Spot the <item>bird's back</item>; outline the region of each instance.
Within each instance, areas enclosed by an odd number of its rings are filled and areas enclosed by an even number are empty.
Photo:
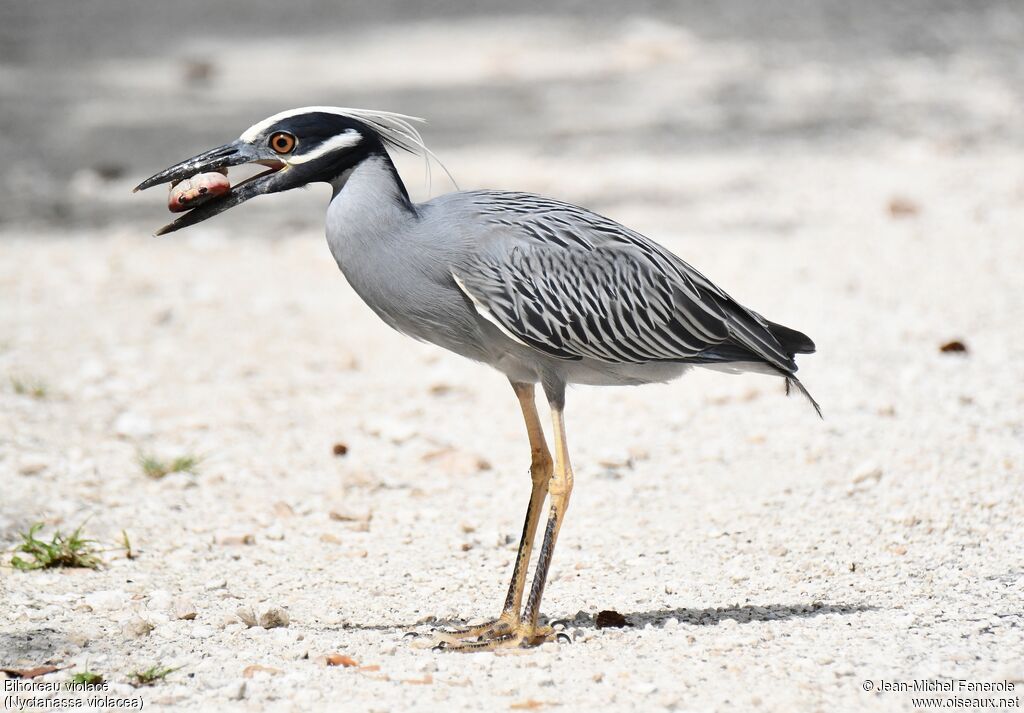
[[[653,241],[609,219],[581,207],[531,194],[499,191],[475,191],[450,194],[439,199],[445,213],[470,223],[477,234],[473,253],[459,278],[475,296],[485,301],[508,329],[561,357],[603,354],[614,360],[641,361],[679,359],[695,362],[754,360],[766,362],[784,372],[796,371],[793,355],[813,352],[813,342],[801,332],[769,321],[741,305],[686,262]]]
[[[366,209],[380,193],[380,171],[370,166],[358,169],[343,191],[336,195],[328,215],[328,235],[336,258],[357,291],[385,320],[405,333],[491,364],[519,379],[531,371],[540,379],[570,383],[638,383],[671,379],[691,364],[733,371],[759,371],[781,375],[796,382],[794,354],[813,351],[813,342],[802,333],[768,321],[737,302],[691,266],[655,242],[603,216],[571,204],[531,194],[500,191],[451,192],[405,211],[396,206],[390,213]]]

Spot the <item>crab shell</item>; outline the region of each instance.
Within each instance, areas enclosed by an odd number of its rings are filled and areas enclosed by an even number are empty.
[[[231,188],[230,182],[225,174],[218,172],[210,172],[195,175],[176,184],[171,187],[168,199],[168,209],[172,212],[183,212],[196,207],[214,198],[228,193]]]

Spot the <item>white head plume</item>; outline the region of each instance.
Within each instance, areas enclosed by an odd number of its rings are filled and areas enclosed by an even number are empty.
[[[330,106],[309,106],[281,112],[259,122],[248,128],[240,137],[244,141],[251,142],[265,130],[279,121],[293,116],[310,113],[326,113],[338,115],[364,123],[377,133],[386,146],[423,156],[425,161],[428,185],[431,177],[431,159],[437,163],[457,188],[454,178],[445,166],[427,146],[413,122],[426,123],[425,119],[393,112]]]

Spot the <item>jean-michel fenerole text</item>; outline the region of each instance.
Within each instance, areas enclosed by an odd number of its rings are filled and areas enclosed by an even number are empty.
[[[1015,682],[1006,680],[985,682],[962,679],[917,679],[910,681],[896,681],[880,680],[875,688],[876,692],[935,692],[958,693],[1005,692],[1013,692],[1015,688]]]

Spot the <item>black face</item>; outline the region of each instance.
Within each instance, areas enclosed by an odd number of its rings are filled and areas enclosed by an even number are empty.
[[[288,190],[316,182],[330,182],[371,155],[385,152],[379,136],[365,124],[353,118],[328,112],[300,110],[272,117],[251,127],[236,141],[200,154],[167,169],[140,183],[135,190],[142,190],[164,183],[175,183],[199,174],[248,163],[260,164],[269,168],[265,172],[232,186],[229,191],[194,208],[157,232],[159,236],[198,223],[256,196]]]
[[[253,139],[254,143],[264,142],[287,166],[285,170],[294,172],[291,178],[300,185],[316,182],[330,182],[372,154],[383,151],[382,145],[376,133],[364,124],[351,118],[324,112],[309,112],[283,118],[261,130]]]

